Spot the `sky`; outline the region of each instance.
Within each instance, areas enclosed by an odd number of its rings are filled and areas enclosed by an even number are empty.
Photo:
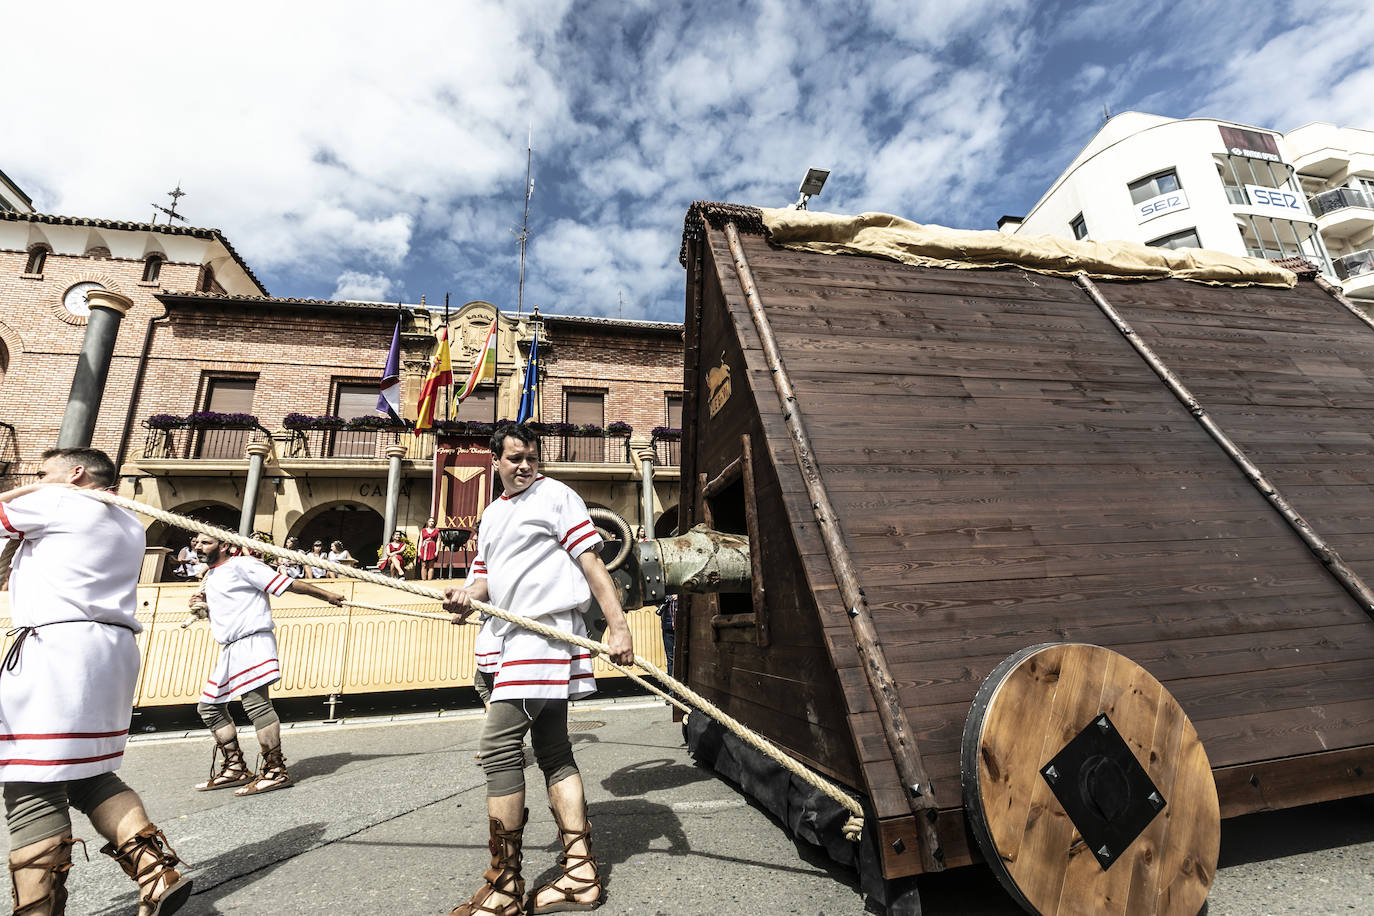
[[[844,213],[878,211],[959,228],[993,228],[1001,214],[1024,214],[1102,124],[1103,110],[1220,118],[1286,131],[1315,120],[1374,129],[1374,18],[1364,0],[1323,3],[1112,0],[1055,3],[1024,0],[887,0],[734,2],[557,0],[362,3],[241,0],[233,4],[75,2],[13,5],[5,14],[7,40],[0,67],[0,166],[46,213],[147,222],[178,183],[189,225],[221,229],[274,296],[439,303],[481,300],[516,308],[528,143],[534,147],[523,306],[551,313],[681,321],[685,278],[677,257],[684,214],[698,198],[770,207],[791,204],[807,167],[829,168],[832,176],[810,209]]]

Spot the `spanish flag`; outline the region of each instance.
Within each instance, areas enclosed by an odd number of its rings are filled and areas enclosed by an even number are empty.
[[[494,380],[496,375],[496,357],[495,336],[500,316],[493,322],[483,346],[475,361],[472,369],[458,396],[460,404],[476,390],[480,382],[487,380]]]
[[[421,387],[417,407],[416,432],[432,428],[438,395],[443,389],[453,384],[453,376],[446,327],[441,327],[438,334],[438,344],[431,361],[430,369]]]

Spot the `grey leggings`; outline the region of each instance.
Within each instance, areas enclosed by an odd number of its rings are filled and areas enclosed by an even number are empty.
[[[547,787],[579,773],[567,731],[567,700],[524,699],[495,701],[490,704],[480,742],[483,769],[486,775],[488,797],[501,797],[523,791],[525,786],[522,747],[525,734],[529,731],[536,759],[544,775]]]
[[[255,729],[259,730],[280,722],[268,694],[269,686],[265,686],[242,694],[241,701],[247,714]],[[213,732],[226,726],[233,727],[234,723],[229,711],[228,703],[214,705],[201,702],[197,706],[197,712],[207,727]]]
[[[74,807],[88,816],[104,802],[130,789],[114,772],[109,772],[82,779],[52,782],[9,782],[4,784],[4,801],[12,851],[48,838],[72,833],[68,807]]]

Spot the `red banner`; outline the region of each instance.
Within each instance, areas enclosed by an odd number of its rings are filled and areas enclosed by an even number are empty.
[[[450,436],[438,435],[436,439],[433,479],[431,515],[435,517],[440,528],[473,530],[490,498],[493,490],[493,477],[492,456],[485,436]]]

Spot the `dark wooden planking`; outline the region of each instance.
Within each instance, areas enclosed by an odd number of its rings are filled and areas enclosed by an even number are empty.
[[[1374,744],[1365,746],[1296,757],[1214,768],[1214,777],[1220,798],[1223,819],[1260,811],[1267,811],[1374,793]]]

